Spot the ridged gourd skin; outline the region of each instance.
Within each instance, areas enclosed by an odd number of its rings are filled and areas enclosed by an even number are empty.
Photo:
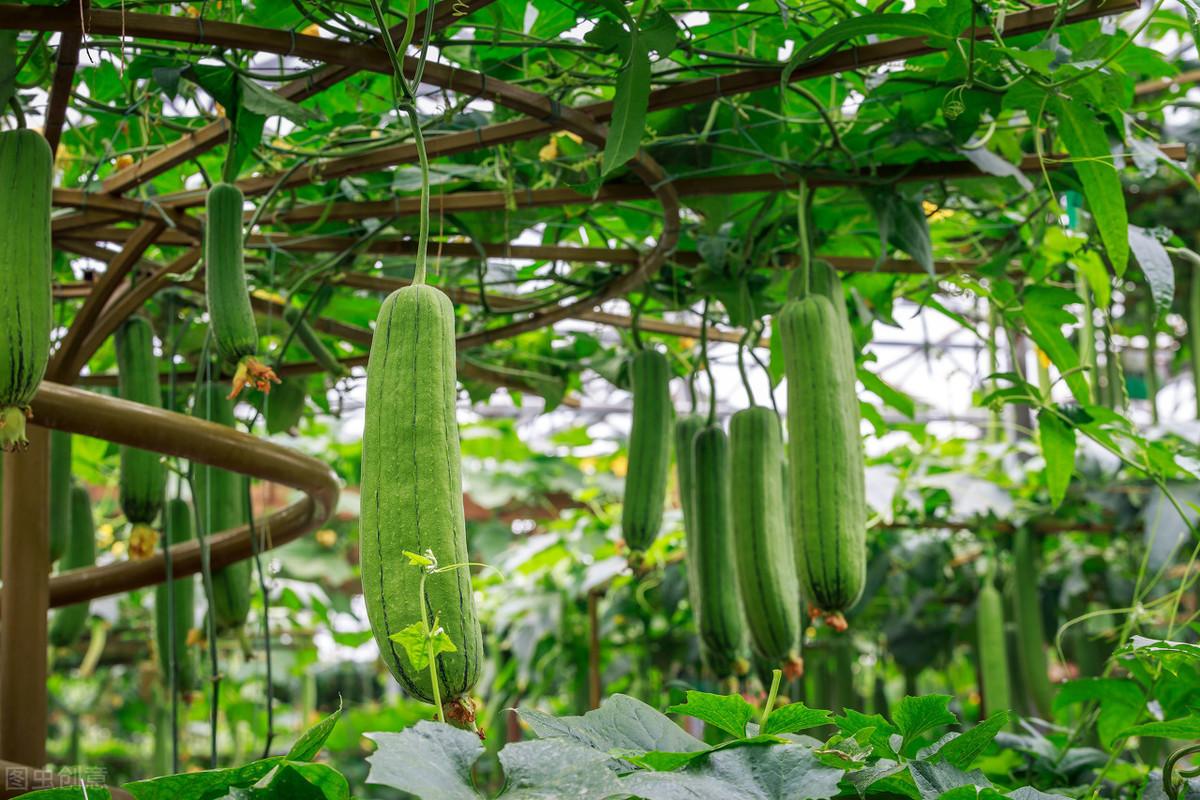
[[[404,551],[423,555],[430,549],[441,567],[469,562],[462,496],[459,435],[456,414],[457,389],[453,307],[444,293],[423,284],[398,289],[386,299],[379,314],[369,357],[361,475],[361,575],[368,616],[383,659],[398,682],[411,694],[429,703],[434,701],[429,669],[413,669],[403,646],[388,637],[421,620],[420,569],[410,565]],[[456,647],[456,652],[439,653],[437,661],[440,698],[444,705],[466,698],[478,680],[482,657],[482,637],[472,590],[470,568],[465,567],[427,576],[424,601],[431,626],[435,617]]]
[[[148,320],[139,316],[131,316],[115,332],[115,345],[118,368],[118,394],[122,399],[156,408],[162,408],[162,397],[153,340],[153,328]],[[129,446],[120,446],[120,459],[119,497],[122,511],[135,529],[131,542],[137,538],[137,529],[150,527],[159,515],[164,501],[166,482],[166,467],[157,453]]]
[[[258,333],[248,291],[243,254],[243,193],[236,185],[219,183],[210,188],[206,198],[206,220],[204,229],[206,273],[206,294],[211,330],[217,351],[222,360],[237,365],[230,398],[236,397],[245,386],[252,386],[268,393],[272,382],[279,382],[273,371],[257,361]]]
[[[696,435],[707,426],[706,418],[696,414],[685,414],[678,417],[674,426],[674,451],[676,466],[677,485],[683,519],[686,550],[686,568],[688,579],[689,602],[694,613],[699,606],[698,583],[695,572],[693,555],[696,551],[695,536],[695,509],[696,495],[694,477],[693,452],[693,443]]]
[[[1040,604],[1039,583],[1036,548],[1039,544],[1026,526],[1014,533],[1013,548],[1013,581],[1015,624],[1017,635],[1017,652],[1029,696],[1037,713],[1046,719],[1052,719],[1054,691],[1049,678],[1043,626]]]
[[[169,685],[171,649],[173,645],[175,660],[176,688],[181,693],[188,693],[194,688],[196,675],[195,662],[187,642],[189,633],[194,623],[194,600],[195,580],[193,575],[173,579],[169,586],[164,582],[155,586],[155,632],[159,662],[165,685]],[[186,502],[178,497],[167,502],[164,513],[164,547],[189,541],[194,536],[192,511]],[[174,637],[172,640],[170,623],[173,611]]]
[[[289,306],[284,313],[285,321],[295,328],[295,338],[321,368],[336,378],[348,374],[348,370],[326,346],[309,322],[298,309]]]
[[[696,525],[695,539],[696,549],[690,555],[698,582],[699,606],[695,609],[702,650],[708,666],[720,680],[747,672],[745,625],[737,582],[730,569],[736,560],[730,503],[730,464],[727,437],[720,425],[709,425],[699,432],[693,442],[693,463],[696,498],[694,513]]]
[[[984,717],[1012,708],[1012,697],[1005,637],[1005,624],[1002,598],[990,578],[986,578],[977,598],[976,621],[978,658]]]
[[[238,474],[196,462],[192,467],[192,487],[200,535],[208,536],[244,525],[248,520],[244,479]],[[222,630],[238,628],[244,623],[249,611],[251,599],[250,585],[251,565],[250,560],[241,560],[212,573],[212,609],[216,626]],[[228,400],[222,387],[207,381],[199,387],[194,399],[193,416],[230,427],[236,424],[232,403]]]
[[[48,361],[52,323],[51,274],[51,186],[53,171],[53,157],[45,138],[31,129],[0,132],[0,283],[3,287],[3,301],[0,305],[0,450],[15,450],[27,445],[25,429],[30,404],[45,373]]]
[[[783,347],[788,398],[788,462],[791,474],[794,555],[806,600],[822,613],[835,615],[852,607],[862,595],[866,577],[866,522],[864,457],[860,434],[860,414],[856,388],[856,370],[849,328],[828,298],[816,293],[787,303],[777,319]]]
[[[70,532],[70,518],[72,475],[72,434],[53,429],[50,434],[50,471],[49,544],[51,564],[59,560],[65,551]]]
[[[782,434],[779,418],[772,408],[754,406],[735,413],[730,422],[732,528],[737,579],[751,645],[756,653],[769,667],[782,669],[789,680],[798,677],[804,672],[800,657],[801,621],[801,600],[790,534],[785,515],[786,497],[780,464],[784,461]]]
[[[307,381],[305,377],[284,378],[280,385],[273,390],[264,402],[266,428],[269,434],[276,434],[290,432],[299,424],[304,412],[307,395]]]
[[[85,487],[76,485],[71,488],[71,531],[65,552],[59,563],[59,570],[64,571],[95,566],[95,531],[90,498]],[[54,613],[48,631],[49,643],[56,647],[68,647],[75,643],[86,628],[90,613],[90,605],[88,601],[78,603],[60,608]]]
[[[636,352],[629,364],[633,401],[632,419],[622,513],[622,534],[633,561],[640,561],[641,555],[653,544],[661,529],[670,462],[673,410],[669,392],[670,366],[666,357],[658,351],[647,349]]]

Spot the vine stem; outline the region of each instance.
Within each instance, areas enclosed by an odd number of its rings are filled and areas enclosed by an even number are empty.
[[[811,246],[809,230],[809,218],[811,193],[806,180],[801,180],[798,191],[797,227],[798,233],[798,269],[801,275],[801,282],[802,296],[807,296],[810,290],[811,260]]]
[[[761,734],[767,723],[777,697],[779,686],[781,682],[782,672],[779,668],[772,671],[772,681],[768,696],[760,720],[760,726],[759,730]]]
[[[715,381],[708,352],[708,315],[710,299],[706,297],[703,303],[701,325],[701,341],[700,345],[702,362],[709,381],[710,395],[709,402],[708,425],[715,424],[716,414],[716,392]]]
[[[440,695],[440,689],[438,681],[436,656],[433,645],[432,632],[428,618],[428,612],[425,597],[425,586],[428,572],[423,566],[419,586],[419,591],[422,625],[424,632],[428,659],[429,663],[428,667],[431,681],[431,687],[438,718],[441,723],[446,722]]]

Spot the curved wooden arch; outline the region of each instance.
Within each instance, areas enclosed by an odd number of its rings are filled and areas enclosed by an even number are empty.
[[[326,464],[289,448],[263,440],[219,424],[46,381],[33,401],[33,425],[94,437],[225,469],[287,486],[305,493],[305,497],[253,525],[263,550],[278,547],[318,528],[332,516],[339,492],[337,476]],[[150,558],[69,571],[50,577],[50,607],[57,607],[154,585],[166,580],[164,556],[160,552]],[[249,525],[208,536],[212,567],[217,568],[252,556],[255,548]],[[174,577],[183,577],[201,572],[200,543],[195,540],[171,547]]]

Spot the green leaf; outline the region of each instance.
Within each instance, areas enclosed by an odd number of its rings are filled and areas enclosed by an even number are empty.
[[[1079,299],[1076,293],[1060,287],[1046,286],[1033,286],[1027,288],[1024,295],[1022,309],[1026,324],[1034,341],[1063,375],[1077,402],[1087,403],[1089,399],[1089,388],[1083,375],[1079,368],[1078,353],[1062,331],[1062,326],[1077,323],[1077,318],[1073,314],[1065,310],[1066,306],[1078,303]]]
[[[371,769],[366,779],[367,784],[384,785],[424,798],[437,798],[441,800],[478,800],[482,795],[475,790],[471,776],[472,766],[484,752],[484,747],[475,733],[441,723],[423,721],[398,733],[375,732],[363,734],[379,746],[367,759]]]
[[[1116,274],[1123,277],[1128,261],[1129,249],[1128,218],[1121,181],[1113,162],[1110,146],[1101,121],[1084,103],[1077,100],[1055,100],[1054,105],[1059,123],[1058,133],[1072,159],[1072,163],[1081,181],[1087,203]]]
[[[777,734],[794,733],[827,724],[832,723],[832,715],[829,711],[809,708],[801,702],[793,702],[772,711],[762,732],[768,734]]]
[[[1010,718],[1009,712],[1001,710],[988,716],[984,721],[944,744],[937,752],[941,759],[960,769],[967,769],[977,756],[983,752],[996,735],[1008,725]]]
[[[737,738],[743,738],[746,734],[746,725],[754,715],[755,709],[740,694],[728,695],[720,695],[690,690],[686,694],[686,703],[674,705],[668,708],[668,713],[680,713],[699,719]]]
[[[825,30],[806,43],[794,53],[781,73],[781,84],[786,88],[794,71],[828,49],[856,38],[870,35],[889,34],[920,37],[943,41],[948,39],[932,20],[920,13],[884,13],[865,15],[844,20]]]
[[[609,175],[635,157],[639,149],[644,131],[650,87],[650,64],[648,48],[640,36],[635,34],[632,43],[630,57],[618,75],[615,92],[612,118],[609,125],[603,158],[603,175]]]
[[[349,784],[344,776],[328,764],[283,762],[255,785],[253,797],[257,800],[350,800]]]
[[[517,709],[518,716],[541,738],[569,738],[605,753],[618,750],[634,751],[695,752],[709,749],[705,743],[686,733],[668,717],[641,701],[623,694],[614,694],[603,701],[600,707],[581,716],[554,717],[531,709]]]
[[[1118,678],[1086,678],[1068,681],[1062,685],[1054,699],[1054,707],[1056,711],[1071,705],[1091,701],[1097,701],[1100,709],[1096,727],[1102,744],[1109,746],[1126,730],[1134,725],[1145,712],[1146,699],[1142,689],[1132,679]]]
[[[665,57],[674,50],[678,40],[679,28],[673,16],[664,8],[660,6],[643,20],[639,27],[639,37],[648,52],[655,52],[660,60]]]
[[[265,88],[256,82],[239,76],[240,99],[242,108],[266,117],[275,116],[282,116],[299,125],[322,121],[323,117],[319,111],[304,108]]]
[[[916,738],[933,729],[958,723],[957,717],[947,709],[952,698],[948,695],[927,695],[918,697],[905,697],[897,705],[892,713],[892,719],[903,739],[902,750],[908,747]]]
[[[968,773],[947,762],[934,763],[921,760],[915,760],[909,763],[909,771],[923,800],[935,800],[947,792],[966,786],[978,789],[991,788],[992,784],[980,771],[975,770]]]
[[[1121,736],[1134,736],[1179,739],[1200,739],[1200,716],[1191,716],[1180,719],[1157,721],[1134,726],[1122,732]]]
[[[865,365],[860,365],[857,371],[858,377],[866,389],[879,396],[884,403],[910,419],[915,417],[915,402],[910,396],[896,389],[886,382],[876,374],[867,369]]]
[[[340,718],[342,711],[342,702],[339,696],[339,706],[335,711],[307,730],[294,744],[286,756],[287,760],[297,762],[312,761],[319,753]]]
[[[573,798],[577,800],[599,800],[622,793],[622,786],[616,774],[608,767],[609,757],[605,754],[578,743],[563,739],[547,739],[509,744],[501,750],[498,757],[505,774],[505,789],[498,797],[510,800],[540,800],[544,798]]]
[[[1045,473],[1051,501],[1054,508],[1058,507],[1064,499],[1075,468],[1076,434],[1073,426],[1059,417],[1053,410],[1044,409],[1038,413],[1039,442],[1046,464]]]
[[[254,785],[284,760],[280,757],[272,757],[234,768],[201,771],[161,777],[125,784],[122,788],[138,800],[207,800],[232,794],[231,789],[246,788]]]
[[[1112,280],[1107,268],[1099,254],[1093,251],[1089,250],[1075,254],[1071,257],[1070,262],[1084,278],[1092,291],[1096,306],[1102,310],[1107,310],[1111,304]]]
[[[737,746],[716,750],[704,757],[696,759],[683,770],[671,772],[635,772],[622,779],[622,786],[626,792],[647,800],[679,800],[683,798],[699,798],[719,800],[730,798],[759,798],[763,800],[824,800],[838,795],[838,782],[844,774],[843,770],[822,765],[809,747],[796,744]]]
[[[1136,261],[1146,278],[1149,285],[1157,313],[1159,317],[1169,311],[1174,299],[1175,289],[1175,271],[1170,257],[1161,241],[1149,231],[1134,225],[1128,225],[1129,243]]]
[[[388,637],[393,641],[401,644],[413,667],[419,671],[428,668],[430,661],[428,643],[432,641],[433,656],[443,653],[456,652],[457,648],[444,629],[439,626],[435,617],[434,626],[427,637],[424,624],[419,620]]]
[[[1017,800],[1070,800],[1067,796],[1055,793],[1048,793],[1040,791],[1033,787],[1020,787],[1008,793],[1007,797]]]

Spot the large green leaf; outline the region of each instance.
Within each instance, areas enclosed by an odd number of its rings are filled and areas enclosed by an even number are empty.
[[[1075,467],[1076,436],[1074,427],[1060,418],[1054,410],[1044,409],[1038,413],[1038,425],[1039,441],[1046,464],[1045,472],[1052,506],[1057,508],[1063,501]]]
[[[1069,100],[1054,100],[1054,107],[1059,124],[1058,131],[1082,184],[1087,204],[1113,267],[1118,276],[1123,275],[1127,265],[1129,253],[1128,220],[1123,188],[1112,157],[1112,151],[1101,120],[1083,101]]]
[[[1088,402],[1090,389],[1079,367],[1078,353],[1063,333],[1062,326],[1079,322],[1075,316],[1066,310],[1066,306],[1078,303],[1079,299],[1076,293],[1060,287],[1046,286],[1034,286],[1026,289],[1023,299],[1023,317],[1034,341],[1063,375],[1076,400],[1081,403]]]
[[[378,749],[367,759],[371,768],[366,779],[367,784],[385,785],[424,798],[443,800],[478,800],[481,796],[474,787],[471,775],[472,766],[485,751],[477,734],[442,723],[423,721],[398,733],[377,732],[364,734],[378,745]]]
[[[870,35],[891,34],[919,37],[943,41],[948,38],[931,19],[921,13],[881,13],[865,15],[844,20],[818,34],[797,50],[788,61],[781,74],[781,82],[785,86],[790,82],[791,76],[796,69],[828,50],[853,39]]]
[[[634,34],[629,57],[618,76],[615,92],[612,118],[609,125],[603,160],[603,175],[609,175],[636,156],[644,133],[650,86],[650,68],[649,51],[641,35]]]

